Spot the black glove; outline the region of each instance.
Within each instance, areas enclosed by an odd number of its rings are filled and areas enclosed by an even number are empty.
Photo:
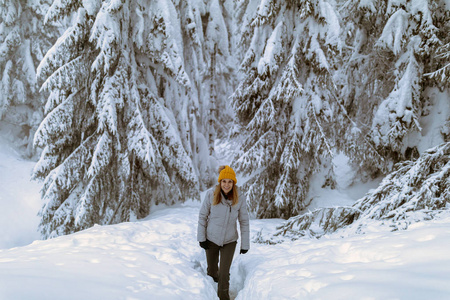
[[[240,252],[240,254],[245,254],[249,251],[246,249],[241,249]]]
[[[209,249],[208,245],[207,241],[208,243],[207,239],[206,241],[200,242],[199,243],[201,248],[205,249],[205,250]]]

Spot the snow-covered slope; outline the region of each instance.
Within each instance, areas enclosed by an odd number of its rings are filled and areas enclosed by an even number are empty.
[[[205,275],[206,265],[204,253],[196,241],[196,226],[199,204],[191,202],[183,205],[156,210],[145,220],[108,226],[97,226],[82,232],[45,241],[37,241],[27,246],[0,251],[0,299],[34,299],[38,300],[67,299],[215,299],[217,285]],[[450,214],[443,214],[441,219],[413,225],[406,231],[390,232],[386,227],[374,227],[365,234],[343,237],[344,231],[319,239],[302,239],[273,245],[253,243],[248,254],[240,255],[236,252],[231,271],[231,297],[237,299],[406,299],[448,299],[450,292],[450,258],[447,253],[450,246]],[[283,220],[251,220],[251,240],[270,235]]]
[[[197,207],[179,207],[153,213],[150,221],[127,223],[111,226],[96,226],[88,230],[71,235],[45,241],[37,241],[28,246],[0,251],[0,299],[154,299],[213,299],[215,294],[214,288],[202,274],[199,265],[202,255],[195,238]]]
[[[21,159],[19,154],[15,152],[8,141],[0,135],[0,249],[7,248],[29,244],[32,241],[39,238],[37,228],[39,221],[37,214],[41,206],[39,195],[40,184],[30,181],[30,175],[34,162]]]

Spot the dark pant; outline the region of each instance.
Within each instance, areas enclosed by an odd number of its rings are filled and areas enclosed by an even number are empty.
[[[229,273],[237,242],[234,242],[226,244],[221,247],[212,242],[208,241],[208,250],[206,250],[207,266],[207,274],[212,277],[216,282],[218,279],[218,295],[221,300],[229,300],[229,281],[230,275]],[[220,252],[220,266],[218,269],[219,257]]]

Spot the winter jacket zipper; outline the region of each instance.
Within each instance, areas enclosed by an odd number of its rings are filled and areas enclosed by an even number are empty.
[[[226,214],[226,216],[224,219],[224,223],[222,229],[222,242],[220,246],[223,246],[225,243],[226,234],[226,230],[227,230],[230,219],[231,213],[231,209],[232,209],[230,204],[228,203],[226,199],[222,199],[222,204],[228,206],[229,208],[229,209]],[[223,198],[225,198],[224,196]]]

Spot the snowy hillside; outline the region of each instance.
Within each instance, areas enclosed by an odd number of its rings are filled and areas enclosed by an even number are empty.
[[[196,223],[199,206],[197,202],[169,208],[158,209],[143,221],[107,226],[99,226],[74,234],[45,241],[37,241],[28,246],[0,251],[0,299],[34,299],[38,300],[65,299],[216,299],[216,284],[205,275],[206,263],[204,254],[196,241]],[[374,226],[371,233],[346,237],[336,234],[317,240],[304,239],[273,245],[253,243],[248,254],[240,255],[236,252],[231,271],[231,295],[238,299],[446,299],[450,293],[450,259],[448,255],[450,244],[450,213],[438,220],[414,225],[407,231],[389,232],[387,228]],[[252,240],[259,236],[271,235],[281,220],[251,220]]]

